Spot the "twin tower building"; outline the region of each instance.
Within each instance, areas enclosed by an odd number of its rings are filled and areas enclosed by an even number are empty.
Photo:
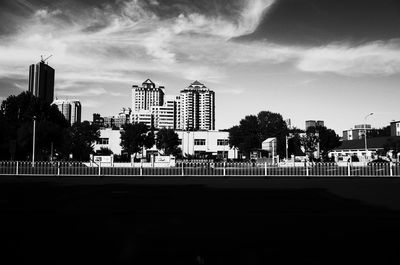
[[[165,128],[170,129],[190,131],[205,130],[215,130],[215,93],[204,85],[198,81],[193,82],[190,86],[180,91],[180,95],[174,97],[166,96],[164,90],[166,89],[162,86],[157,87],[149,78],[140,86],[134,85],[132,88],[132,118],[131,122],[138,123],[144,123],[150,127],[160,129]]]

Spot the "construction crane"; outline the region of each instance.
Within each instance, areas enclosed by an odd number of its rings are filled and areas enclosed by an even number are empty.
[[[41,62],[44,63],[50,58],[53,56],[51,55],[49,56],[45,59],[43,59],[43,55],[41,55]]]

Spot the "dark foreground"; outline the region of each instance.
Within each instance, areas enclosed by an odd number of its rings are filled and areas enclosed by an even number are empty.
[[[0,264],[74,264],[84,262],[91,264],[105,263],[112,264],[263,264],[342,264],[346,263],[361,264],[367,262],[378,264],[400,264],[400,179],[386,178],[331,178],[327,179],[301,178],[270,178],[266,179],[238,178],[160,178],[156,179],[70,178],[21,178],[1,177],[0,182],[0,209],[2,252]]]

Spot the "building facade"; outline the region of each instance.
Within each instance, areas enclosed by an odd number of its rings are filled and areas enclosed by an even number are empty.
[[[150,79],[143,82],[141,87],[134,85],[132,87],[132,112],[135,113],[145,110],[150,110],[154,106],[162,106],[164,103],[164,87],[162,86],[157,87]]]
[[[391,136],[400,136],[400,121],[394,121],[390,123],[391,131]]]
[[[365,132],[366,130],[367,134],[373,132],[374,130],[370,124],[363,124],[361,125],[355,125],[353,129],[343,131],[343,141],[347,141],[364,139]]]
[[[160,129],[164,128],[169,129],[175,129],[176,127],[176,117],[177,117],[176,113],[177,105],[175,100],[173,99],[169,99],[171,100],[165,100],[165,102],[163,106],[155,106],[151,107],[152,120],[153,124],[152,124],[154,128]]]
[[[174,131],[178,134],[179,142],[179,147],[182,151],[184,158],[189,156],[202,159],[210,157],[214,157],[222,159],[238,159],[238,150],[229,146],[229,132],[219,131]],[[121,143],[120,134],[120,130],[113,130],[110,128],[100,129],[100,140],[95,143],[94,150],[96,151],[103,147],[111,150],[115,155],[120,155],[122,151],[120,144]],[[152,151],[157,150],[155,146],[144,152],[146,157],[146,151]],[[158,133],[155,130],[155,135]]]
[[[54,100],[54,86],[55,70],[47,64],[43,60],[38,63],[30,65],[29,70],[29,78],[28,91],[41,100],[49,104],[51,104]]]
[[[76,123],[80,123],[81,121],[81,113],[82,109],[81,104],[79,100],[56,99],[52,104],[52,105],[56,105],[59,110],[64,116],[67,121],[72,125]]]
[[[110,128],[117,129],[122,128],[123,125],[130,123],[131,115],[131,109],[129,108],[122,108],[121,112],[116,116],[109,116],[103,117],[99,114],[97,113],[93,114],[93,123],[97,125],[98,127],[103,129],[106,128]]]
[[[183,130],[215,130],[215,92],[209,89],[203,84],[195,80],[188,88],[181,90],[179,98],[179,116],[178,129]]]
[[[322,126],[320,127],[324,126],[324,121],[320,120],[309,120],[305,121],[305,130],[307,131],[308,128],[313,127],[317,127]]]

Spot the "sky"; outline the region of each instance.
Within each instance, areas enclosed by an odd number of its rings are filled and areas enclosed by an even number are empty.
[[[52,56],[47,63],[55,69],[55,95],[60,99],[79,99],[82,103],[82,119],[91,120],[93,112],[106,116],[117,115],[123,107],[131,107],[131,85],[139,85],[148,78],[160,86],[165,86],[167,95],[176,95],[197,79],[216,92],[216,129],[225,129],[238,124],[245,116],[264,110],[280,113],[286,119],[291,119],[292,125],[304,129],[306,120],[324,120],[326,126],[341,135],[342,131],[366,122],[378,128],[388,125],[393,120],[400,120],[400,1],[394,0],[160,0],[1,0],[0,5],[0,100],[27,90],[29,65],[38,62],[41,56]],[[373,116],[364,117],[373,111]]]

